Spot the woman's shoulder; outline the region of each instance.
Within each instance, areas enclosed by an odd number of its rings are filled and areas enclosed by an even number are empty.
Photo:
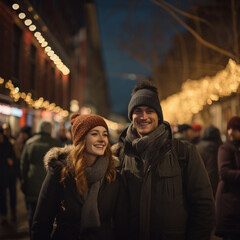
[[[66,159],[67,155],[71,152],[74,146],[72,145],[67,145],[64,147],[54,147],[49,150],[44,157],[44,165],[46,170],[49,170],[49,168],[56,169],[58,169],[64,167],[66,164]]]

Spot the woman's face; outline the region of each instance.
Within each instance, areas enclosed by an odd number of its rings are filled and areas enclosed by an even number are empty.
[[[89,131],[86,136],[86,150],[87,158],[95,159],[96,161],[97,156],[101,156],[104,155],[106,148],[109,142],[108,138],[108,134],[107,130],[103,127],[101,126],[97,126]]]

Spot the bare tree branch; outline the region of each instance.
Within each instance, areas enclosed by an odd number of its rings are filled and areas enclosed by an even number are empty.
[[[121,48],[129,53],[131,56],[132,57],[135,59],[141,64],[149,71],[151,72],[152,70],[152,66],[145,61],[144,60],[144,59],[140,53],[139,55],[131,51],[129,51],[129,47],[128,49],[124,44],[121,44]]]
[[[187,12],[181,10],[177,8],[169,3],[164,1],[165,0],[158,0],[160,1],[171,9],[180,14],[184,16],[193,20],[194,20],[205,23],[207,25],[212,27],[212,25],[206,20],[197,16],[190,14]]]
[[[154,3],[159,6],[163,8],[171,15],[185,28],[196,38],[196,40],[203,44],[205,46],[213,50],[231,58],[236,58],[236,56],[230,52],[220,48],[217,46],[212,44],[205,40],[193,29],[189,26],[183,21],[168,7],[161,2],[160,2],[157,0],[150,0]]]

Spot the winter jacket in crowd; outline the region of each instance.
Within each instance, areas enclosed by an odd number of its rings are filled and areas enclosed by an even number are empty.
[[[172,144],[172,137],[169,124],[164,121],[157,129],[140,139],[132,124],[123,133],[118,144],[117,154],[122,163],[121,170],[122,176],[127,187],[127,192],[130,206],[129,217],[129,239],[174,240],[209,240],[214,223],[214,204],[212,191],[208,176],[201,158],[193,145],[189,143],[185,143],[187,148],[187,163],[183,171],[180,166],[178,158]]]
[[[218,164],[220,181],[219,182],[216,195],[216,235],[221,237],[228,236],[239,236],[235,239],[240,239],[240,142],[232,142],[228,141],[220,146],[218,154]]]
[[[122,227],[127,224],[120,219],[126,219],[123,214],[128,210],[123,204],[127,201],[124,199],[120,199],[119,196],[123,197],[125,195],[120,193],[120,182],[119,177],[114,181],[109,184],[104,176],[97,197],[97,202],[100,219],[101,227],[89,228],[82,228],[82,219],[81,219],[84,202],[84,197],[77,192],[75,181],[71,176],[67,177],[66,181],[60,183],[60,173],[62,169],[66,165],[71,169],[71,163],[66,160],[66,156],[73,146],[71,145],[62,148],[54,148],[49,151],[45,157],[44,161],[47,169],[47,174],[42,187],[35,214],[32,227],[31,240],[46,240],[50,239],[57,240],[103,240],[124,239],[123,234],[126,227]]]
[[[16,171],[11,169],[15,168],[16,162],[16,160],[14,152],[12,145],[9,141],[6,136],[3,136],[3,141],[4,142],[0,143],[0,186],[5,188],[8,187],[9,183],[10,175],[11,171]],[[9,157],[13,162],[13,166],[10,166],[8,161]]]
[[[210,126],[205,128],[202,136],[199,143],[196,146],[201,156],[208,174],[211,184],[214,196],[215,196],[219,178],[218,175],[218,166],[217,162],[218,154],[218,149],[222,142],[220,135],[219,129],[213,126]]]
[[[22,152],[20,165],[21,173],[22,189],[25,194],[27,201],[33,202],[37,202],[38,196],[44,179],[46,175],[46,172],[44,168],[43,158],[50,148],[58,146],[61,146],[60,142],[56,139],[52,138],[50,134],[43,132],[39,132],[29,139],[27,141]]]

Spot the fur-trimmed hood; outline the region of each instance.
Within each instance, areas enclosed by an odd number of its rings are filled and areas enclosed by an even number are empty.
[[[74,145],[67,145],[64,147],[56,147],[52,148],[48,151],[44,157],[44,165],[47,171],[49,168],[50,167],[55,167],[60,165],[58,164],[64,165],[62,164],[67,164],[62,161],[66,159],[66,157],[69,153],[74,147]]]
[[[71,152],[74,147],[74,145],[67,145],[64,147],[56,147],[52,148],[48,151],[44,157],[44,165],[46,170],[50,169],[49,168],[49,167],[53,167],[54,168],[58,166],[62,166],[68,164],[66,160],[66,156]],[[113,162],[115,167],[118,167],[120,164],[120,162],[118,158],[117,157],[113,155]]]

